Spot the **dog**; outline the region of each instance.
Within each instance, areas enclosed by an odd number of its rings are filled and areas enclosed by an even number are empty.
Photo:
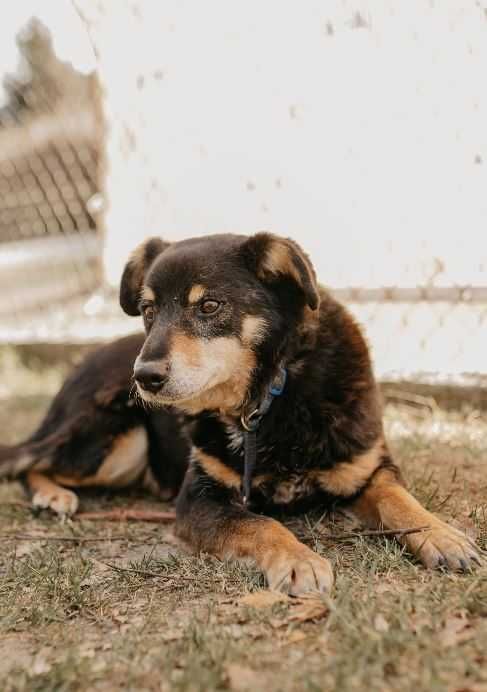
[[[479,551],[468,537],[429,512],[408,492],[389,451],[383,429],[381,403],[365,338],[349,312],[318,284],[312,262],[295,241],[264,232],[249,237],[229,234],[201,237],[170,243],[156,237],[148,239],[133,252],[124,270],[120,288],[120,303],[127,315],[142,315],[146,336],[133,370],[138,393],[149,407],[170,406],[195,418],[190,465],[177,501],[176,533],[195,548],[223,558],[252,559],[264,573],[270,587],[296,596],[314,590],[328,592],[335,579],[329,561],[308,548],[271,515],[278,511],[341,507],[369,527],[397,530],[399,539],[426,567],[465,571],[480,562]],[[400,529],[428,527],[428,531],[400,535]]]
[[[177,494],[187,468],[190,451],[190,443],[187,429],[181,416],[170,409],[147,410],[138,399],[130,396],[133,385],[132,373],[134,361],[144,342],[144,334],[135,334],[103,346],[90,353],[67,379],[52,403],[43,421],[31,437],[16,446],[0,446],[0,477],[12,477],[22,479],[32,497],[32,505],[36,510],[49,508],[62,517],[71,516],[78,510],[79,500],[72,488],[91,487],[122,488],[139,483],[162,499],[171,499]]]

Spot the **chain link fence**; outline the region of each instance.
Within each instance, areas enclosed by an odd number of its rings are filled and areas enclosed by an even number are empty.
[[[33,20],[23,29],[17,40],[21,60],[17,74],[4,76],[3,84],[6,100],[0,111],[0,321],[4,341],[14,338],[19,325],[44,322],[43,338],[49,338],[49,322],[57,306],[72,298],[90,294],[100,281],[100,238],[97,230],[98,180],[100,144],[100,124],[96,117],[95,78],[82,75],[56,58],[48,31],[40,22]]]

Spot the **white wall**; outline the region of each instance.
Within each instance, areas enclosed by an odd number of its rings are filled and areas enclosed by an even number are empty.
[[[264,227],[297,238],[313,255],[322,281],[335,286],[423,283],[436,274],[436,284],[486,284],[487,253],[487,12],[483,3],[467,0],[328,1],[281,2],[270,0],[188,2],[147,0],[137,3],[105,3],[106,12],[91,29],[99,50],[107,94],[107,109],[113,120],[109,144],[107,276],[115,284],[127,252],[145,235],[158,232],[169,238],[230,230],[248,233]]]

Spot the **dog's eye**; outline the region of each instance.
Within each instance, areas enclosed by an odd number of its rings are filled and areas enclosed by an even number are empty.
[[[201,303],[200,308],[201,312],[206,315],[215,313],[219,308],[221,306],[221,302],[214,300],[206,300]]]
[[[154,321],[155,317],[155,309],[154,307],[150,305],[145,305],[142,309],[143,316],[146,323],[150,324]]]

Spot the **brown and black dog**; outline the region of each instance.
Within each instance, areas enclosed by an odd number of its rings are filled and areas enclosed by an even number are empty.
[[[171,244],[154,237],[137,247],[124,270],[120,291],[121,307],[130,315],[142,315],[147,336],[135,363],[134,373],[139,394],[151,408],[169,405],[195,417],[191,463],[177,502],[177,532],[195,548],[226,558],[252,558],[264,572],[270,586],[296,595],[311,590],[329,591],[334,581],[330,563],[297,540],[282,524],[267,515],[276,510],[340,506],[348,509],[366,525],[394,530],[429,526],[428,532],[405,535],[400,539],[426,566],[465,570],[479,562],[479,552],[470,539],[427,511],[406,490],[384,440],[380,400],[366,344],[360,330],[346,309],[317,284],[311,261],[295,242],[265,232],[253,236],[223,235],[195,238]]]
[[[22,475],[33,493],[34,504],[67,514],[77,511],[77,496],[66,487],[97,486],[120,487],[141,479],[167,496],[177,492],[191,455],[190,466],[177,502],[177,532],[195,548],[223,557],[252,558],[265,573],[270,586],[294,594],[332,588],[333,574],[329,562],[298,541],[283,525],[266,514],[314,508],[344,507],[369,526],[396,530],[428,526],[428,532],[405,535],[400,539],[426,566],[464,570],[479,562],[479,552],[471,540],[427,511],[407,492],[384,439],[379,396],[364,338],[350,314],[318,285],[311,262],[295,242],[263,232],[253,236],[221,235],[197,238],[170,244],[152,237],[136,249],[125,268],[120,289],[121,307],[130,315],[142,314],[146,333],[114,342],[92,353],[65,383],[36,434],[15,448],[0,448],[0,475]],[[130,397],[133,373],[144,407]]]
[[[174,497],[180,488],[188,462],[190,443],[182,417],[168,409],[147,410],[138,399],[130,396],[133,386],[133,364],[144,342],[144,335],[138,334],[121,339],[97,349],[88,355],[67,379],[52,403],[42,423],[32,436],[20,444],[10,447],[0,446],[0,477],[19,477],[31,491],[33,508],[49,508],[61,516],[70,516],[78,510],[78,496],[69,488],[92,487],[120,488],[140,483],[162,498],[167,499]]]

